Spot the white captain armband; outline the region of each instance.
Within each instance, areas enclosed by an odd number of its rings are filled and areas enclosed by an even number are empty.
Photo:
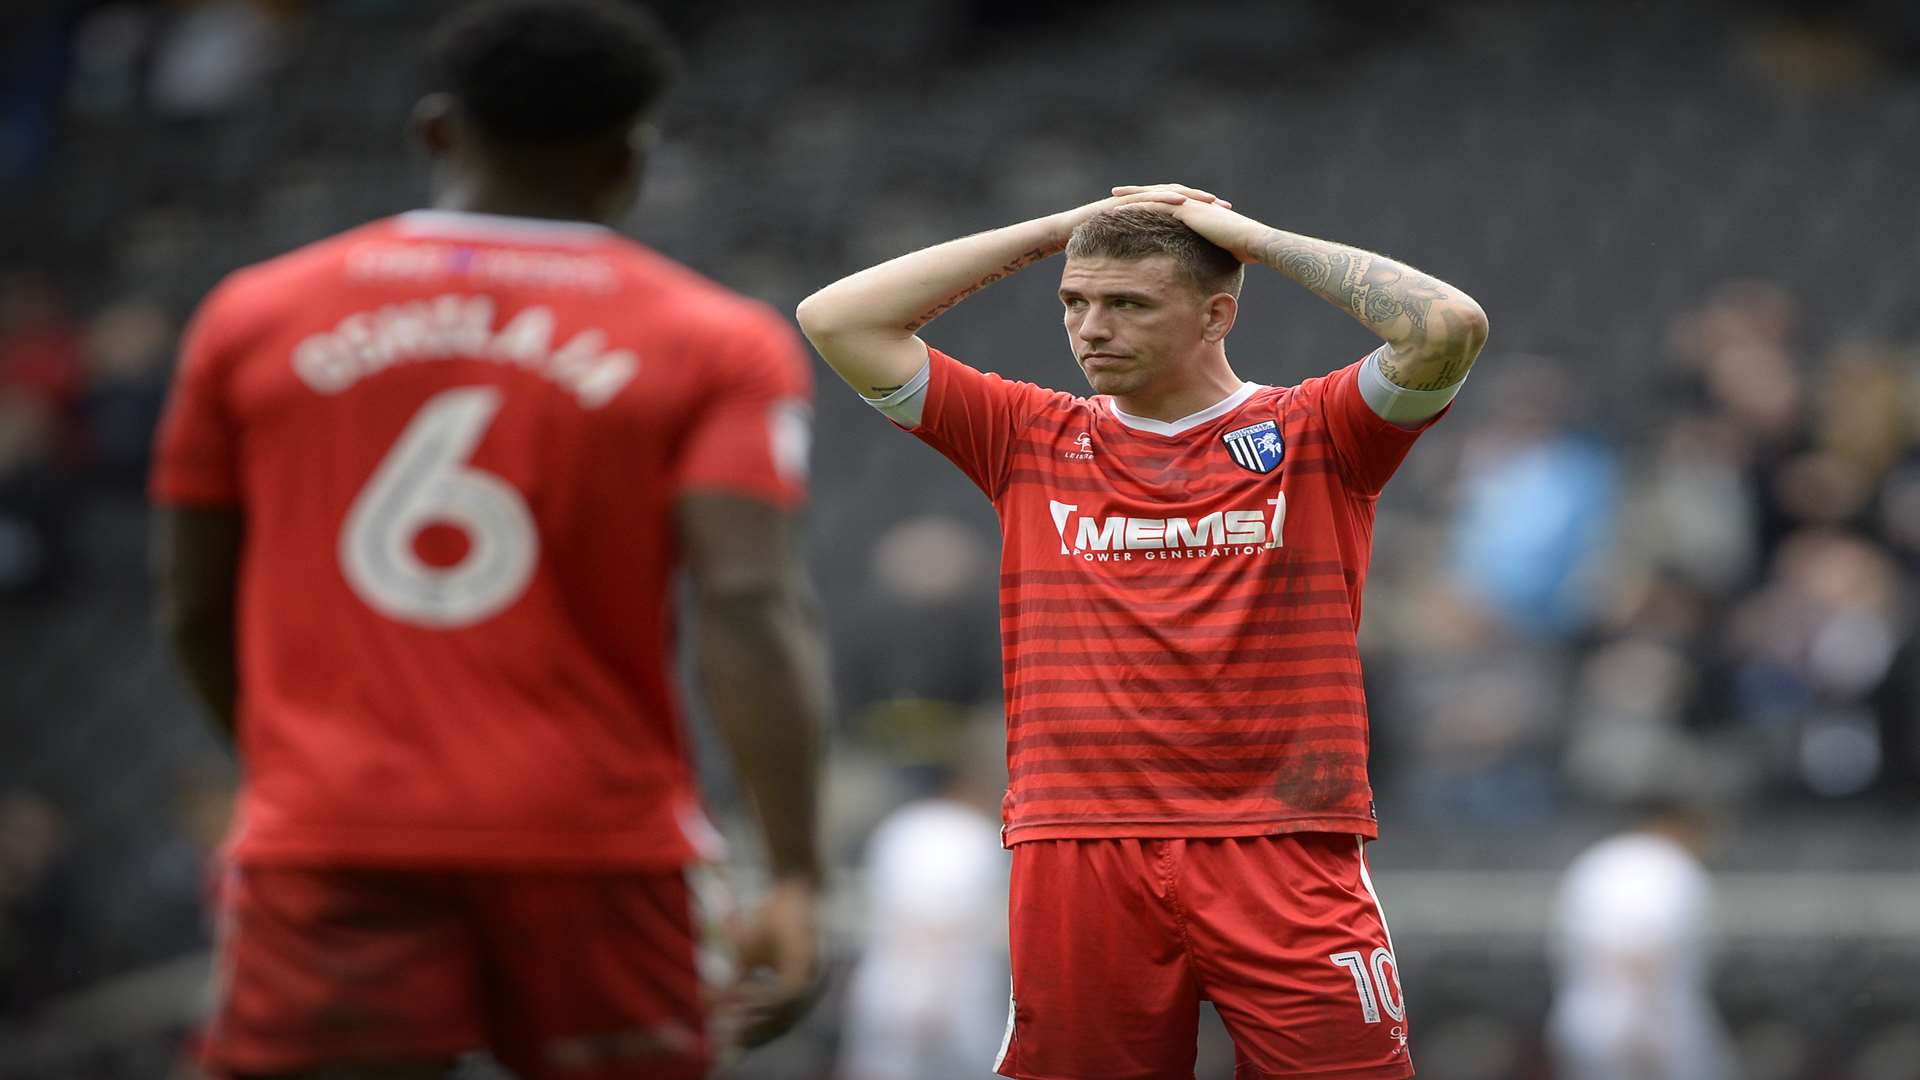
[[[1381,355],[1392,347],[1384,344],[1366,357],[1358,374],[1358,388],[1363,398],[1372,411],[1383,420],[1404,427],[1414,427],[1436,415],[1452,401],[1465,380],[1434,390],[1413,390],[1402,387],[1387,378],[1381,368]]]
[[[911,429],[920,425],[930,377],[931,358],[903,385],[881,399],[862,395],[863,400],[902,426]]]

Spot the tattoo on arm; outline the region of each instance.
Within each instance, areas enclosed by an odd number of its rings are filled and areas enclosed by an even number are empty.
[[[1442,326],[1441,332],[1422,339],[1438,363],[1422,375],[1405,372],[1392,359],[1391,349],[1381,355],[1380,370],[1389,381],[1412,390],[1435,390],[1450,386],[1465,378],[1485,339],[1460,313],[1451,308],[1443,308],[1437,313]]]
[[[909,321],[903,328],[910,333],[916,332],[937,317],[982,289],[1056,253],[1063,249],[1063,245],[1035,248],[1022,254]]]
[[[1400,350],[1436,357],[1441,362],[1431,372],[1423,370],[1418,377],[1403,373],[1382,353],[1382,373],[1390,380],[1411,390],[1440,389],[1460,380],[1478,351],[1480,342],[1470,323],[1449,303],[1456,296],[1442,281],[1387,258],[1346,246],[1277,231],[1259,251],[1262,261],[1349,313]]]

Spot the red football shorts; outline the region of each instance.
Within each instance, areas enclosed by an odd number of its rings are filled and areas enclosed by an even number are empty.
[[[1022,1080],[1192,1080],[1201,1000],[1211,1000],[1235,1043],[1238,1080],[1315,1077],[1342,1080],[1398,1080],[1412,1075],[1404,1002],[1385,921],[1372,890],[1360,841],[1352,835],[1292,834],[1238,839],[1117,839],[1030,841],[1014,845],[1010,910],[1013,988],[1010,1020],[997,1072]]]
[[[596,1080],[701,1077],[709,1061],[688,885],[680,872],[474,873],[244,867],[231,870],[222,889],[218,997],[206,1049],[207,1065],[224,1075],[272,1074],[343,1062],[431,1062],[485,1047],[524,1080]]]

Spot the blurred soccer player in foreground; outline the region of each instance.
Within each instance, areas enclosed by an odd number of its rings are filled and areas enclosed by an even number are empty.
[[[1663,794],[1647,798],[1639,826],[1594,844],[1574,859],[1563,876],[1554,919],[1551,954],[1555,962],[1556,990],[1546,1032],[1559,1077],[1569,1080],[1733,1080],[1740,1075],[1731,1042],[1712,1000],[1710,967],[1714,929],[1712,881],[1701,859],[1715,827],[1715,817],[1696,795]]]
[[[993,500],[1002,525],[1002,625],[1010,779],[1002,837],[1014,849],[1010,918],[1014,995],[997,1071],[1018,1078],[1192,1076],[1199,1000],[1212,999],[1237,1045],[1238,1077],[1400,1078],[1411,1075],[1405,1011],[1387,928],[1368,879],[1362,844],[1377,833],[1367,775],[1367,718],[1356,641],[1376,497],[1418,436],[1449,403],[1485,340],[1486,316],[1461,290],[1382,256],[1268,227],[1193,188],[1117,188],[1108,200],[909,253],[825,287],[800,305],[800,325],[836,371],[891,418],[946,455]],[[983,373],[925,345],[915,331],[978,289],[1064,249],[1059,291],[1070,346],[1095,396],[1081,397]],[[1229,368],[1225,348],[1247,262],[1265,264],[1354,316],[1387,342],[1362,360],[1289,388],[1246,383]]]
[[[674,575],[690,570],[705,691],[765,828],[776,881],[738,945],[762,977],[740,988],[749,1043],[793,1022],[816,977],[815,741],[825,693],[823,647],[791,540],[804,488],[810,384],[798,340],[775,315],[595,223],[622,214],[632,201],[672,58],[652,22],[616,3],[520,1],[463,9],[437,31],[431,54],[439,89],[419,103],[415,125],[433,160],[433,208],[382,220],[230,276],[204,303],[188,335],[155,463],[165,618],[191,679],[235,738],[246,774],[222,904],[219,994],[208,1055],[222,1073],[244,1076],[438,1076],[459,1053],[484,1045],[523,1078],[700,1076],[711,1054],[683,866],[703,856],[712,833],[698,806],[671,677]]]

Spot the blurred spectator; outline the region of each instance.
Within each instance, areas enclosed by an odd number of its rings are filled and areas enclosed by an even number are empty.
[[[271,4],[253,0],[199,0],[181,5],[182,12],[162,30],[156,49],[150,89],[153,106],[163,114],[184,118],[211,115],[226,111],[262,91],[265,79],[278,63],[281,38]]]
[[[1911,452],[1907,460],[1888,475],[1879,492],[1879,505],[1875,522],[1877,531],[1904,562],[1909,571],[1920,570],[1920,452]]]
[[[1716,285],[1700,306],[1681,310],[1672,318],[1666,344],[1675,363],[1684,371],[1705,372],[1709,358],[1742,345],[1788,349],[1800,333],[1803,320],[1802,305],[1790,289],[1766,279],[1732,279]],[[1777,376],[1759,385],[1764,392],[1746,400],[1777,403],[1755,415],[1776,414],[1786,384],[1779,380]],[[1740,398],[1739,379],[1712,383],[1716,393]]]
[[[1783,542],[1767,582],[1734,610],[1729,630],[1737,708],[1745,724],[1774,736],[1786,756],[1785,769],[1807,791],[1826,797],[1855,796],[1876,783],[1886,757],[1872,703],[1892,673],[1911,631],[1897,566],[1884,551],[1855,536],[1807,529]]]
[[[1833,350],[1824,360],[1815,424],[1817,442],[1821,449],[1838,457],[1860,473],[1868,486],[1878,480],[1912,444],[1914,429],[1911,387],[1913,356],[1876,342],[1856,341]]]
[[[894,523],[875,541],[871,560],[873,593],[854,613],[836,648],[836,682],[843,709],[855,716],[870,706],[896,698],[925,699],[969,706],[997,701],[1000,681],[997,596],[992,577],[995,563],[984,541],[969,527],[946,515],[925,515]]]
[[[0,281],[0,389],[35,398],[52,411],[61,428],[62,450],[70,449],[68,423],[85,382],[80,330],[68,315],[63,298],[54,283],[44,274],[29,271],[10,274]]]
[[[1576,788],[1608,805],[1621,805],[1643,794],[1644,783],[1666,764],[1690,761],[1695,748],[1681,728],[1682,715],[1699,676],[1685,654],[1667,643],[1640,637],[1626,637],[1598,649],[1582,663],[1576,682],[1567,763],[1568,778]]]
[[[1455,572],[1465,588],[1497,614],[1528,633],[1566,636],[1581,630],[1594,614],[1600,561],[1609,549],[1617,508],[1618,469],[1612,452],[1597,440],[1567,426],[1571,376],[1542,363],[1520,361],[1500,371],[1480,389],[1491,399],[1492,417],[1470,435],[1463,459],[1460,498],[1454,526]]]
[[[141,76],[154,43],[155,21],[152,5],[133,2],[117,2],[100,5],[80,18],[73,34],[72,66],[67,95],[68,106],[78,114],[101,119],[131,114],[142,101]]]
[[[1689,413],[1670,419],[1654,438],[1654,453],[1643,482],[1633,486],[1632,507],[1627,516],[1628,556],[1710,593],[1723,597],[1750,583],[1756,571],[1757,550],[1753,524],[1756,511],[1747,471],[1746,447],[1738,429],[1723,418]]]
[[[1874,695],[1873,706],[1880,723],[1879,733],[1885,760],[1883,787],[1907,806],[1915,805],[1920,796],[1920,634],[1910,633],[1890,663],[1888,677]]]
[[[1731,713],[1724,687],[1721,596],[1713,590],[1722,583],[1685,569],[1668,569],[1621,575],[1599,634],[1579,662],[1572,685],[1563,776],[1569,791],[1601,806],[1625,806],[1645,798],[1671,769],[1688,769],[1703,793],[1730,799],[1755,791],[1764,768],[1760,749]]]
[[[931,794],[900,807],[879,824],[869,844],[865,864],[867,910],[862,954],[849,988],[839,1074],[842,1080],[951,1080],[988,1075],[1007,1023],[1007,997],[1010,985],[1005,922],[1010,858],[1000,843],[999,802],[1004,789],[1003,732],[996,717],[977,720],[970,728],[948,728],[945,747],[926,766]]]
[[[146,900],[130,920],[143,942],[169,942],[168,948],[129,950],[145,954],[143,962],[161,961],[210,945],[213,936],[209,916],[226,867],[220,856],[220,847],[228,831],[234,806],[233,772],[224,759],[195,762],[173,793],[169,826],[159,841],[148,850],[145,871]]]
[[[70,557],[67,526],[69,495],[56,463],[56,422],[52,410],[41,398],[0,386],[0,598],[37,595],[57,586],[67,570]]]
[[[1699,860],[1712,822],[1698,807],[1670,803],[1651,808],[1641,826],[1598,843],[1576,858],[1565,873],[1555,912],[1552,949],[1558,983],[1547,1029],[1560,1080],[1731,1080],[1737,1075],[1729,1041],[1709,995],[1709,941],[1713,929],[1711,880]]]
[[[81,946],[69,922],[77,907],[63,872],[67,853],[67,827],[55,806],[31,792],[0,790],[0,1016],[29,1011],[55,994],[72,988],[75,956]]]
[[[197,284],[183,279],[196,257],[203,257],[210,223],[204,214],[188,205],[163,201],[126,215],[111,255],[114,278],[141,283],[142,290],[150,290],[164,300],[176,303],[197,299],[197,295],[183,294],[179,291]]]
[[[38,176],[54,147],[67,50],[65,17],[55,4],[9,4],[0,6],[0,180],[10,184]]]
[[[1406,757],[1415,763],[1403,782],[1423,811],[1487,821],[1521,821],[1540,817],[1551,811],[1556,797],[1552,749],[1562,673],[1556,652],[1514,634],[1487,610],[1447,585],[1433,583],[1421,589],[1404,615],[1407,634],[1388,671],[1392,699],[1382,715],[1420,716],[1420,723],[1408,726]]]
[[[1808,448],[1811,408],[1796,354],[1802,316],[1798,300],[1781,285],[1763,280],[1736,280],[1718,286],[1699,309],[1676,316],[1669,340],[1675,363],[1689,376],[1709,416],[1720,418],[1743,444],[1736,456],[1746,464],[1754,500],[1757,558],[1764,564],[1785,534],[1807,520],[1826,520],[1831,513],[1817,466],[1794,459]]]
[[[164,401],[175,333],[172,319],[163,305],[151,299],[135,297],[116,302],[95,315],[86,334],[88,379],[81,407],[89,444],[89,462],[96,478],[110,488],[138,492],[146,476],[151,443]]]
[[[0,278],[0,597],[37,593],[57,585],[69,565],[68,526],[72,497],[64,473],[78,446],[77,429],[73,421],[84,383],[78,331],[67,317],[62,300],[51,281],[39,273],[23,272]]]

